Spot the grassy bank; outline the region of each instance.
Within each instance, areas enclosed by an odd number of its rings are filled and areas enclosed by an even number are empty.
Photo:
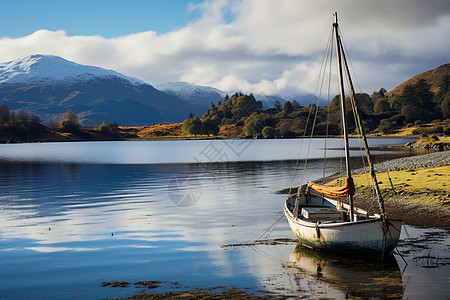
[[[403,219],[405,223],[411,225],[450,228],[450,165],[443,165],[443,166],[395,171],[380,173],[377,176],[380,188],[385,199],[386,210],[389,216]],[[366,209],[372,209],[377,211],[377,206],[372,195],[372,189],[370,175],[366,173],[353,176],[357,190],[355,200],[356,206]],[[340,184],[344,178],[339,178],[328,183],[327,185],[335,186]],[[390,184],[389,176],[393,184]]]
[[[378,182],[381,190],[389,194],[393,192],[392,187],[397,194],[402,196],[403,199],[413,201],[425,203],[450,204],[450,165],[435,167],[414,169],[386,172],[377,174]],[[369,173],[364,174],[358,174],[352,176],[354,180],[357,192],[368,195],[372,194],[372,185]],[[335,185],[343,179],[341,178],[328,183],[328,185]],[[392,186],[390,182],[389,176],[392,182]]]

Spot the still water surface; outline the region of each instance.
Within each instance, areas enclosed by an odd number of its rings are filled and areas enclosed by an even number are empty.
[[[447,234],[443,230],[406,227],[409,236],[403,235],[403,239],[435,236],[427,243],[428,249],[415,249],[405,255],[408,267],[399,256],[384,266],[371,263],[342,260],[303,250],[295,251],[295,244],[265,245],[250,247],[221,247],[225,245],[248,242],[261,233],[281,216],[285,196],[274,193],[290,185],[299,147],[299,140],[266,140],[242,144],[224,144],[231,141],[157,142],[54,143],[44,144],[0,145],[0,285],[0,299],[96,299],[108,297],[124,297],[139,293],[142,289],[131,285],[127,288],[101,287],[103,281],[122,281],[133,282],[153,280],[162,281],[161,287],[151,292],[158,292],[168,289],[194,289],[198,287],[235,286],[240,288],[263,289],[295,296],[341,298],[396,297],[414,299],[445,299],[449,294],[448,284],[449,266],[438,261],[420,259],[428,253],[447,256],[449,245]],[[282,219],[268,238],[294,238],[286,220]],[[322,177],[323,160],[315,159],[310,162],[305,181]],[[339,168],[340,160],[328,161],[329,173]],[[317,141],[312,155],[323,154],[322,145]],[[389,140],[392,145],[406,140]]]

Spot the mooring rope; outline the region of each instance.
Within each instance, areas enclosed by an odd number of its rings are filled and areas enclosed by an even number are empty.
[[[266,239],[274,229],[281,219],[283,218],[284,214],[284,209],[281,215],[278,219],[262,232],[263,233],[258,234],[251,239],[246,242],[245,243],[245,244],[249,244],[251,241],[253,244],[255,243],[261,239],[264,235],[266,235],[265,238]]]

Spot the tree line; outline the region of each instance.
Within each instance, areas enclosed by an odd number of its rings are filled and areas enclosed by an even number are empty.
[[[12,132],[16,132],[18,136],[32,135],[36,135],[46,130],[46,127],[40,126],[39,127],[41,118],[36,114],[23,110],[11,110],[6,104],[0,105],[0,129]],[[49,123],[49,127],[60,132],[69,133],[82,137],[86,135],[82,128],[82,123],[77,114],[72,111],[69,108],[65,113],[60,116],[53,117]],[[107,123],[103,122],[95,129],[103,135],[113,136],[117,136],[120,134],[117,123]]]
[[[275,101],[272,108],[264,109],[261,101],[257,101],[252,94],[247,95],[239,92],[215,104],[212,102],[207,112],[202,117],[190,115],[182,124],[183,132],[194,135],[218,135],[222,125],[234,125],[241,128],[247,136],[277,137],[297,137],[310,134],[314,123],[314,135],[341,135],[340,121],[341,115],[338,94],[324,106],[316,107],[315,103],[304,107],[294,100],[282,103]],[[437,125],[428,130],[438,133],[450,134],[450,75],[442,76],[439,90],[435,93],[431,92],[430,85],[423,78],[412,84],[406,85],[399,95],[388,95],[384,87],[370,95],[363,93],[356,94],[356,98],[365,127],[369,131],[388,133],[399,128],[412,126],[427,122],[433,122]],[[35,124],[40,122],[40,117],[33,113],[22,110],[12,110],[4,103],[0,108],[0,127],[7,130],[17,130],[23,133],[29,133],[38,130]],[[69,109],[63,114],[52,119],[49,123],[50,127],[61,132],[71,133],[79,136],[83,135],[82,124],[76,113]],[[110,136],[120,136],[118,125],[114,123],[110,124],[104,122],[95,129],[102,134]],[[349,110],[347,121],[349,132],[355,132],[356,128],[352,113]],[[346,108],[350,110],[350,99],[346,97]],[[310,112],[317,113],[312,121]]]
[[[39,123],[41,118],[37,115],[27,111],[21,110],[12,110],[5,104],[4,104],[0,106],[0,121],[3,125],[4,124],[11,122],[16,123],[14,122],[19,122],[30,121]]]
[[[248,136],[277,137],[297,137],[311,133],[314,122],[314,135],[341,135],[340,121],[341,117],[339,94],[335,96],[331,101],[324,106],[317,107],[313,103],[306,107],[302,106],[295,100],[282,103],[275,101],[273,107],[264,110],[261,102],[256,100],[252,94],[248,95],[240,93],[236,93],[231,97],[226,96],[223,101],[217,104],[211,103],[209,110],[201,117],[192,115],[183,122],[182,128],[185,133],[197,135],[202,134],[210,134],[217,135],[220,125],[234,124],[243,128],[244,133]],[[445,133],[450,134],[450,93],[449,88],[450,76],[444,76],[437,93],[430,92],[430,85],[422,78],[415,83],[405,86],[401,94],[388,96],[384,87],[370,95],[366,93],[359,93],[355,95],[365,127],[369,131],[388,133],[399,128],[408,127],[428,122],[442,123],[447,125],[437,125],[429,130],[439,133]],[[350,99],[346,97],[346,103],[348,128],[350,133],[356,133],[356,125],[351,109]],[[318,113],[314,120],[308,120],[311,112]]]

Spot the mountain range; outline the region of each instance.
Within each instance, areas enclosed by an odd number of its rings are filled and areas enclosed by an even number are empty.
[[[108,70],[98,67],[83,65],[69,61],[57,56],[36,54],[8,62],[0,63],[0,98],[1,104],[6,104],[13,110],[25,110],[41,116],[43,122],[47,122],[71,109],[82,119],[87,119],[98,124],[102,122],[115,122],[121,125],[136,126],[164,122],[179,122],[185,119],[189,114],[202,115],[208,110],[211,102],[216,103],[223,100],[228,93],[212,87],[195,85],[184,82],[170,82],[153,86],[139,79],[127,76],[112,70]],[[273,106],[274,101],[283,102],[290,99],[277,96],[255,95],[256,99],[263,102],[265,109]],[[308,105],[312,100],[312,95],[301,95],[295,99],[303,105]]]
[[[79,115],[80,119],[88,119],[96,123],[107,122],[116,122],[121,125],[141,125],[164,122],[176,122],[184,120],[191,113],[201,115],[204,111],[204,107],[190,103],[177,97],[158,90],[152,86],[138,79],[126,76],[112,70],[107,70],[97,67],[81,65],[56,56],[44,55],[32,55],[20,59],[0,64],[0,98],[1,104],[7,104],[12,110],[23,109],[39,115],[43,121],[49,121],[52,117],[59,116],[70,109]]]
[[[104,121],[108,123],[115,122],[123,126],[138,126],[164,122],[180,122],[187,118],[190,114],[202,116],[208,109],[211,102],[216,103],[223,100],[226,95],[232,96],[235,92],[225,92],[212,87],[195,85],[184,82],[170,82],[153,86],[139,79],[124,75],[113,70],[109,70],[98,67],[83,65],[69,61],[57,56],[36,54],[8,62],[0,63],[0,105],[5,104],[12,110],[25,110],[39,115],[44,123],[60,116],[70,109],[76,113],[80,119],[85,119],[98,124]],[[433,93],[437,89],[442,76],[450,73],[450,62],[435,69],[416,75],[387,94],[400,93],[405,85],[422,78],[431,83]],[[256,100],[261,101],[265,109],[273,107],[275,100],[281,103],[295,99],[301,105],[306,106],[312,102],[313,96],[309,94],[283,96],[271,95],[261,95],[255,94]]]

